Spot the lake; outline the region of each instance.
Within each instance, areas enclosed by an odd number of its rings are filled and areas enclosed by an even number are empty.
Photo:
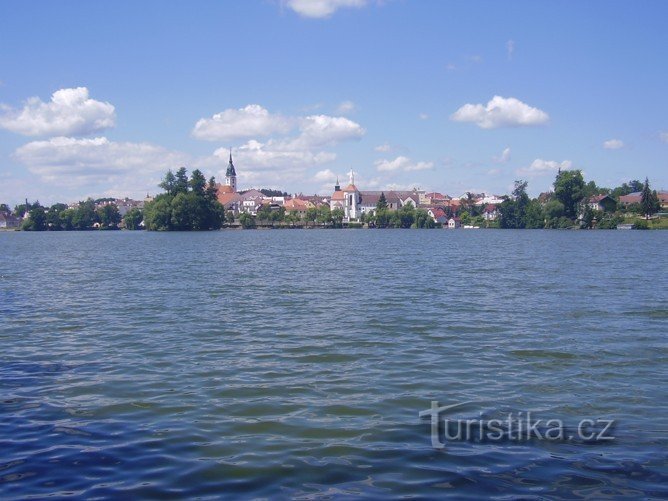
[[[0,232],[0,498],[61,497],[231,497],[313,498],[418,496],[423,498],[668,497],[668,232],[499,230],[259,230],[195,233],[101,232],[63,233]],[[434,447],[430,419],[417,416],[435,401],[442,405],[467,403],[443,418],[478,420],[530,415],[562,421],[571,432],[584,420],[613,420],[608,439],[515,440],[506,432],[499,439],[445,438],[446,426],[439,421]]]

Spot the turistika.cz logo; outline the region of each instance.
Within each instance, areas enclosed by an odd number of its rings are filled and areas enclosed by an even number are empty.
[[[431,422],[430,432],[432,447],[439,449],[445,448],[446,441],[498,442],[562,441],[573,442],[607,442],[615,439],[614,435],[615,419],[582,419],[574,426],[566,426],[561,419],[551,418],[536,418],[532,411],[511,413],[503,418],[484,419],[480,412],[478,419],[450,419],[444,416],[445,413],[476,403],[470,402],[439,406],[438,401],[432,401],[430,408],[419,413],[419,417],[423,419],[429,418]]]

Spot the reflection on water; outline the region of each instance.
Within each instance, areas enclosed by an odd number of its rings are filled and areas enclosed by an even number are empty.
[[[668,294],[666,232],[446,231],[387,231],[228,231],[198,234],[106,233],[0,234],[5,263],[0,275],[0,495],[4,498],[59,496],[201,497],[228,494],[277,497],[366,496],[629,497],[668,496],[667,342]],[[468,419],[526,410],[571,422],[586,418],[616,419],[615,442],[606,444],[554,442],[448,442],[442,451],[431,448],[429,423],[417,417],[434,399],[442,403],[479,402],[461,415]]]

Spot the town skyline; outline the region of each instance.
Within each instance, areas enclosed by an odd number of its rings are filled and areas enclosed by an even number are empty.
[[[239,186],[328,195],[335,181],[354,169],[357,184],[369,190],[407,190],[415,188],[458,196],[466,192],[508,195],[515,179],[527,179],[532,196],[549,189],[558,170],[578,169],[601,185],[611,187],[648,176],[657,190],[668,188],[668,124],[661,106],[665,99],[662,84],[668,75],[665,65],[651,63],[664,59],[668,38],[660,23],[668,12],[665,3],[597,2],[565,7],[550,3],[516,2],[510,6],[489,3],[304,1],[224,3],[202,2],[190,10],[184,3],[160,4],[148,1],[130,12],[129,5],[101,2],[72,9],[61,3],[4,2],[0,7],[5,42],[13,49],[0,54],[0,158],[3,162],[0,201],[15,205],[27,198],[47,204],[108,196],[138,198],[155,192],[165,170],[186,166],[223,181],[230,147],[240,168]]]

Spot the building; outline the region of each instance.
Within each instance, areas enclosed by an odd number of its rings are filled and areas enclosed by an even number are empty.
[[[437,225],[442,225],[447,223],[448,219],[446,214],[444,210],[439,207],[434,208],[429,208],[427,212]]]
[[[293,198],[286,201],[283,205],[284,209],[285,207],[286,214],[295,213],[303,220],[306,216],[307,210],[316,206],[308,200],[304,200],[297,198]]]
[[[625,207],[631,204],[640,203],[642,198],[642,192],[635,192],[627,195],[623,195],[619,197],[619,202],[621,206]],[[665,210],[668,209],[668,191],[657,191],[657,195],[660,203],[661,210]]]
[[[19,218],[12,215],[4,212],[0,212],[0,228],[17,228],[20,222]]]
[[[237,192],[237,184],[236,171],[233,162],[231,149],[225,179],[225,184],[217,184],[216,186],[218,203],[221,203],[226,210],[234,212],[235,214],[239,212],[242,197]]]
[[[459,217],[451,217],[448,221],[448,227],[449,229],[453,229],[460,228],[461,226],[461,221]]]
[[[483,219],[487,221],[493,221],[497,219],[499,215],[499,212],[497,206],[492,204],[488,204],[484,209],[482,215]]]
[[[600,195],[592,196],[587,200],[587,204],[592,210],[606,212],[614,212],[617,206],[617,202],[610,196],[606,194],[602,194]]]

